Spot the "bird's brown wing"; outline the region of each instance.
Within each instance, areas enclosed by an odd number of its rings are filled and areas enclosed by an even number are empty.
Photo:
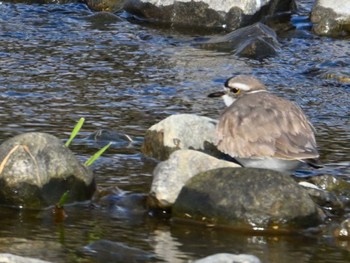
[[[318,154],[312,125],[309,122],[300,108],[292,103],[288,101],[273,95],[266,92],[259,92],[261,93],[248,94],[239,98],[229,107],[222,113],[217,129],[218,135],[218,150],[235,157],[247,158],[252,157],[273,157],[283,159],[298,159],[317,158]]]

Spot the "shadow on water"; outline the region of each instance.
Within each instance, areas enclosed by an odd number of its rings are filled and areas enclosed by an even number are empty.
[[[342,83],[336,74],[338,67],[327,67],[329,61],[341,61],[341,68],[349,67],[350,48],[347,41],[315,37],[308,31],[294,31],[282,38],[282,50],[276,57],[260,61],[238,58],[230,54],[194,48],[191,44],[199,35],[183,34],[170,29],[148,27],[132,23],[111,14],[94,14],[81,4],[53,5],[34,5],[2,3],[0,9],[0,112],[1,119],[0,136],[1,141],[18,134],[31,131],[49,132],[63,140],[68,139],[71,130],[78,119],[84,117],[86,121],[82,131],[70,147],[83,162],[101,147],[101,142],[87,138],[99,130],[108,130],[128,135],[135,139],[131,144],[124,140],[114,142],[110,149],[93,166],[100,187],[120,187],[124,196],[143,195],[149,191],[153,169],[158,162],[145,157],[139,152],[145,130],[158,121],[171,114],[182,113],[192,113],[217,118],[224,107],[221,101],[207,99],[207,94],[218,89],[229,76],[236,74],[254,74],[267,84],[272,92],[298,103],[310,118],[316,129],[322,161],[326,166],[318,171],[304,170],[302,174],[331,174],[348,179],[350,162],[349,134],[350,98],[349,83]],[[120,250],[129,251],[125,256],[134,256],[141,262],[153,261],[182,262],[219,252],[256,254],[263,262],[302,262],[349,262],[349,243],[340,244],[331,238],[314,235],[290,236],[261,236],[253,234],[242,234],[195,226],[179,225],[168,220],[151,216],[141,209],[130,208],[130,203],[118,203],[121,197],[119,192],[110,203],[92,207],[88,203],[67,207],[68,218],[60,224],[54,224],[50,211],[24,211],[1,207],[0,212],[0,251],[50,260],[54,262],[96,262],[105,260],[120,261]]]

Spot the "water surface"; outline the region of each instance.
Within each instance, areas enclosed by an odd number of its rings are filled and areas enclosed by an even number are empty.
[[[336,61],[345,69],[349,67],[350,48],[348,40],[323,38],[314,36],[308,31],[293,31],[281,38],[282,48],[277,57],[259,61],[236,57],[230,54],[199,49],[191,45],[199,35],[179,32],[173,29],[163,29],[130,22],[117,17],[94,14],[83,4],[50,5],[36,5],[0,3],[0,141],[21,133],[34,131],[51,133],[63,140],[67,139],[76,121],[82,116],[87,120],[79,137],[71,147],[80,160],[85,160],[101,146],[81,139],[100,129],[110,129],[126,133],[136,138],[137,143],[130,145],[114,145],[94,166],[98,184],[105,187],[116,186],[130,194],[144,194],[148,192],[152,179],[152,172],[157,161],[145,157],[139,152],[144,132],[153,124],[171,114],[190,113],[217,118],[224,106],[220,100],[208,100],[207,94],[221,88],[224,81],[233,74],[254,74],[267,84],[272,92],[298,103],[306,113],[316,128],[321,157],[326,166],[320,171],[307,170],[299,173],[331,174],[348,179],[350,172],[350,117],[350,92],[349,83],[343,83],[335,78],[324,78],[320,75],[310,73],[329,69]],[[264,262],[307,262],[349,262],[348,242],[338,242],[327,236],[260,236],[172,223],[168,220],[115,207],[91,207],[83,204],[66,208],[69,218],[62,224],[53,223],[50,211],[28,211],[0,208],[0,251],[41,258],[55,262],[105,262],[109,255],[101,250],[87,252],[84,247],[97,240],[108,240],[145,251],[152,256],[150,261],[183,262],[220,252],[254,254]]]

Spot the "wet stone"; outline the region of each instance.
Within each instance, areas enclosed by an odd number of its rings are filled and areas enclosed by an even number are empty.
[[[280,47],[279,41],[277,39],[277,35],[272,29],[265,25],[261,23],[256,23],[256,24],[242,28],[236,30],[230,33],[223,36],[215,37],[204,42],[196,44],[200,47],[207,49],[214,50],[221,52],[231,52],[239,56],[247,57],[257,59],[261,59],[272,56],[276,55]]]
[[[239,228],[243,226],[247,227],[277,230],[286,229],[295,229],[316,226],[322,221],[323,214],[312,200],[305,189],[298,185],[291,177],[271,170],[248,168],[220,168],[201,173],[195,176],[188,181],[182,189],[172,209],[172,213],[173,217],[213,225],[223,225],[235,228]]]
[[[23,207],[34,208],[41,208],[56,204],[65,191],[69,191],[67,202],[80,201],[90,199],[95,189],[95,182],[93,174],[88,168],[81,164],[70,150],[55,136],[44,133],[36,133],[32,132],[19,135],[7,140],[0,145],[0,204]]]

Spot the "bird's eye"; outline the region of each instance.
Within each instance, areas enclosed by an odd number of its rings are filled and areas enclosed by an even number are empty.
[[[230,91],[236,94],[238,94],[240,91],[240,89],[232,88],[231,87]]]

